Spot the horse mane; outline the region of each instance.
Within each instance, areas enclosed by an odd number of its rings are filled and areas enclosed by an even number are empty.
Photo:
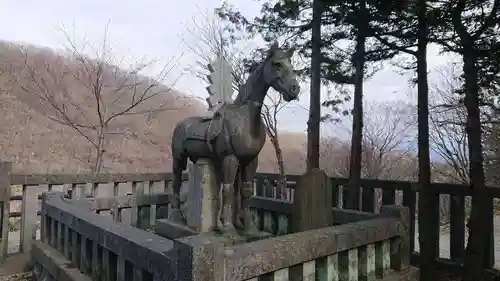
[[[254,84],[261,79],[262,79],[262,72],[264,67],[266,63],[270,56],[266,56],[261,62],[256,64],[250,68],[250,72],[251,72],[245,83],[241,86],[236,97],[233,102],[233,104],[244,104],[248,102],[253,91],[252,90]]]

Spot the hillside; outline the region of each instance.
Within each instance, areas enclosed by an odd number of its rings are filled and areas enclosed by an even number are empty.
[[[50,119],[50,108],[43,104],[38,96],[24,90],[20,85],[33,83],[23,70],[26,55],[21,50],[19,45],[7,42],[0,42],[0,109],[3,115],[0,121],[0,156],[2,160],[13,162],[14,172],[35,173],[60,172],[65,173],[90,171],[92,162],[92,146],[87,140],[72,129]],[[204,107],[199,100],[182,94],[164,86],[163,94],[145,102],[143,108],[165,103],[169,109],[145,115],[122,116],[116,119],[111,128],[114,134],[110,136],[107,154],[104,160],[103,170],[112,172],[169,171],[171,164],[170,142],[172,130],[177,122],[187,117],[202,114]],[[285,160],[288,173],[299,173],[303,170],[304,154],[304,135],[284,133],[282,137]],[[44,73],[49,65],[53,71],[62,71],[60,66],[62,62],[71,66],[72,61],[48,49],[29,46],[29,61],[34,63],[34,73]],[[72,100],[77,101],[83,113],[96,115],[96,106],[87,88],[77,82],[71,81],[71,77],[64,80]],[[271,145],[267,144],[260,158],[259,171],[276,172],[276,162]],[[75,63],[72,71],[80,71]],[[60,90],[54,85],[53,92]],[[118,108],[127,104],[117,104]],[[109,80],[113,79],[111,74]]]

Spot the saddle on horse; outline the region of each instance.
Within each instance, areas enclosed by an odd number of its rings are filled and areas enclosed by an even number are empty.
[[[186,130],[186,139],[200,140],[209,142],[215,139],[221,132],[223,128],[223,122],[224,116],[218,112],[216,112],[213,117],[201,117],[196,120],[199,121],[190,125]]]

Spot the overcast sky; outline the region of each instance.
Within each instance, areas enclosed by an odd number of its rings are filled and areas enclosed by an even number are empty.
[[[180,59],[177,67],[170,77],[170,83],[176,82],[175,88],[181,92],[206,98],[207,94],[205,89],[206,85],[189,75],[182,75],[185,69],[194,64],[195,58],[185,46],[186,36],[186,26],[193,22],[193,18],[201,15],[200,11],[209,11],[220,5],[221,1],[208,0],[204,1],[145,0],[137,1],[124,0],[120,1],[98,0],[77,1],[47,0],[42,1],[28,0],[19,1],[9,0],[1,0],[0,5],[0,39],[31,43],[56,48],[62,48],[66,42],[62,36],[61,29],[73,32],[78,40],[86,39],[94,43],[102,42],[105,26],[109,22],[107,40],[113,48],[113,54],[119,57],[126,57],[158,59],[164,61],[174,57]],[[365,98],[368,102],[373,101],[382,102],[408,99],[406,93],[408,89],[408,77],[402,77],[391,67],[387,67],[365,83],[364,92]],[[308,108],[308,87],[303,87],[305,95],[300,99],[299,106],[292,106],[283,111],[280,116],[280,129],[301,132],[306,130],[307,111],[302,108]],[[244,15],[252,17],[258,14],[262,2],[245,0],[230,0]],[[436,49],[431,47],[429,54],[429,70],[445,64],[450,58],[438,54]],[[332,131],[326,124],[323,131]],[[154,74],[155,69],[149,71]]]

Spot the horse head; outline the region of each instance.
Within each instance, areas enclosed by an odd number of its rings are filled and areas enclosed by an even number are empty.
[[[263,67],[263,77],[266,83],[282,95],[284,100],[288,102],[297,99],[300,92],[300,87],[291,62],[291,58],[294,52],[294,48],[286,50],[280,48],[277,42],[274,42],[267,54]]]

